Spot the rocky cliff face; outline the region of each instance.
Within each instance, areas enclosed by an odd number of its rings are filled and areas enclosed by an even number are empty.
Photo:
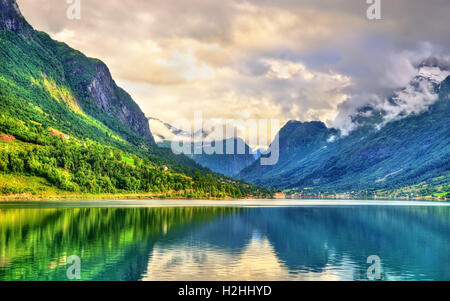
[[[15,0],[0,0],[0,30],[10,30],[19,33],[28,35],[32,32],[32,28],[27,22],[22,15],[18,6]]]
[[[109,115],[117,118],[124,124],[149,142],[154,142],[149,128],[149,124],[147,119],[136,103],[135,104],[130,95],[116,85],[106,65],[101,63],[97,65],[95,75],[87,86],[91,99],[104,111]]]
[[[154,143],[149,127],[147,119],[139,107],[133,100],[130,95],[116,85],[106,65],[99,60],[88,58],[80,52],[73,49],[65,44],[54,41],[47,35],[33,30],[22,15],[18,6],[15,0],[0,0],[0,30],[9,30],[21,35],[26,39],[32,41],[34,45],[40,47],[42,51],[48,54],[52,53],[61,64],[64,71],[64,77],[77,99],[78,105],[83,108],[84,112],[99,120],[114,131],[116,131],[127,139],[130,135],[125,132],[130,130],[150,143]],[[118,121],[123,125],[117,126]],[[123,130],[124,125],[128,130]]]

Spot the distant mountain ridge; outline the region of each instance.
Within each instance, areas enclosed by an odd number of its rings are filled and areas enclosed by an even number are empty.
[[[214,171],[234,178],[240,171],[249,166],[256,160],[256,156],[253,153],[252,149],[240,138],[232,138],[215,142],[204,142],[204,144],[196,143],[192,146],[195,148],[201,148],[207,145],[214,147],[216,143],[222,143],[223,147],[222,154],[213,154],[211,155],[203,153],[190,155],[192,159],[201,165]],[[227,155],[227,144],[233,145],[233,153]],[[238,153],[238,145],[244,145],[244,153]]]
[[[223,174],[227,176],[234,177],[243,169],[249,166],[258,158],[256,153],[254,155],[252,149],[240,138],[231,138],[216,142],[223,144],[222,154],[214,154],[210,155],[206,154],[202,151],[202,154],[194,154],[194,149],[198,149],[202,150],[203,145],[214,145],[215,142],[214,137],[210,137],[208,131],[200,130],[192,134],[177,128],[168,123],[157,118],[149,117],[150,128],[155,138],[157,145],[163,148],[170,148],[173,141],[185,142],[191,144],[192,154],[188,156],[201,165],[210,169],[215,172]],[[226,147],[227,143],[233,143],[235,152],[232,154],[226,154]],[[245,154],[238,154],[237,147],[241,142],[244,146]]]

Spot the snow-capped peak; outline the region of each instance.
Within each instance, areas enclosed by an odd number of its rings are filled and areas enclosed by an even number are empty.
[[[365,101],[358,107],[351,108],[352,112],[342,119],[343,121],[340,128],[345,135],[362,125],[373,125],[376,129],[380,129],[389,123],[406,117],[412,114],[418,115],[428,110],[429,107],[439,100],[440,85],[446,78],[450,76],[450,61],[432,57],[415,66],[417,67],[415,75],[405,87],[393,91],[390,97],[384,97],[379,95],[371,94],[365,96]]]
[[[157,118],[148,117],[150,129],[154,137],[156,143],[160,143],[172,141],[185,141],[200,140],[207,137],[209,134],[201,130],[198,131],[193,134],[189,132],[181,130]]]
[[[438,67],[437,67],[424,66],[419,68],[418,76],[420,76],[427,79],[432,82],[436,83],[440,83],[446,79],[450,74],[449,70],[442,69]]]
[[[382,127],[389,122],[403,118],[412,114],[419,114],[425,111],[439,99],[438,92],[439,94],[438,85],[450,75],[450,69],[435,64],[431,65],[422,64],[418,69],[417,77],[416,75],[407,86],[402,89],[395,91],[391,100],[387,99],[378,104],[377,108],[384,112],[383,123],[378,126]]]

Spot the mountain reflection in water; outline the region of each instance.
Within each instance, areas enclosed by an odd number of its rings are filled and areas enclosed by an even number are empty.
[[[366,280],[367,258],[372,254],[381,258],[382,271],[381,275],[383,280],[450,280],[450,207],[428,206],[340,206],[312,207],[246,208],[202,207],[198,208],[90,208],[0,209],[0,280],[66,280],[67,256],[74,255],[80,256],[82,280]]]

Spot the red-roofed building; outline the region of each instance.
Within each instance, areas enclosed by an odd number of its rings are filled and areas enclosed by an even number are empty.
[[[277,193],[275,193],[274,196],[275,199],[286,199],[286,197],[285,193],[279,192]]]

